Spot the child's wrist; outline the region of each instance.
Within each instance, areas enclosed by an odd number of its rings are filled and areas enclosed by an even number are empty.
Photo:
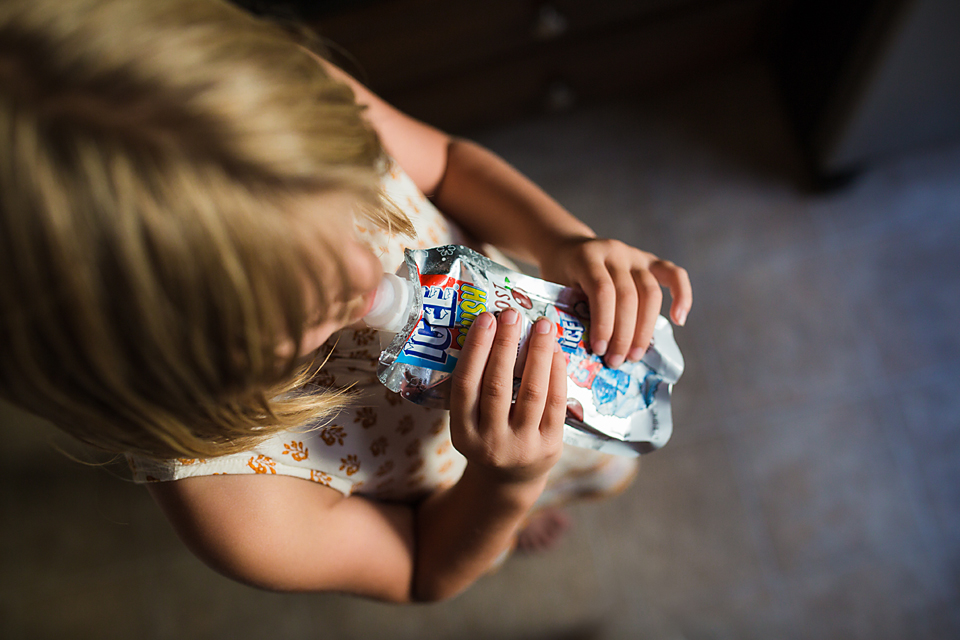
[[[596,234],[590,229],[584,225],[582,229],[572,229],[543,234],[532,251],[539,264],[549,263],[568,251],[575,246],[596,238]]]
[[[533,505],[542,493],[546,486],[548,472],[539,473],[528,475],[512,475],[500,470],[493,469],[468,462],[463,474],[461,481],[482,487],[484,494],[525,509]]]

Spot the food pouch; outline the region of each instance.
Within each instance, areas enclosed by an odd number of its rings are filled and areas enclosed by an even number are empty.
[[[562,437],[567,444],[628,456],[651,452],[667,443],[672,431],[670,392],[683,370],[684,362],[667,319],[658,316],[651,346],[639,362],[626,362],[616,369],[609,368],[588,348],[589,322],[588,302],[581,291],[538,279],[509,269],[468,248],[450,245],[423,250],[407,250],[399,275],[410,282],[415,296],[406,323],[380,355],[378,376],[386,386],[414,403],[448,409],[452,374],[470,326],[482,311],[496,312],[512,307],[519,312],[528,337],[531,325],[542,316],[551,320],[556,328],[556,335],[567,361],[568,410]],[[522,339],[513,390],[518,390],[527,338]]]

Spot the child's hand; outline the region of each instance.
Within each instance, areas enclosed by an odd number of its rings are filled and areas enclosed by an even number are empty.
[[[502,312],[498,320],[488,312],[481,314],[471,327],[452,378],[451,407],[451,435],[454,446],[473,464],[483,470],[496,482],[505,484],[528,483],[541,480],[560,457],[562,450],[562,431],[566,410],[566,360],[557,347],[554,324],[541,318],[531,330],[527,355],[516,403],[512,405],[513,375],[520,335],[519,314],[513,308]]]
[[[607,366],[617,367],[626,359],[635,361],[641,358],[650,344],[662,301],[661,286],[669,287],[673,300],[670,315],[674,323],[683,326],[692,304],[692,289],[687,272],[673,263],[615,240],[586,237],[578,237],[562,241],[541,257],[541,277],[568,286],[578,285],[588,296],[590,308],[590,344],[595,354],[604,356]]]

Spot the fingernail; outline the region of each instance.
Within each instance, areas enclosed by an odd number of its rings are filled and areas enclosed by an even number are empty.
[[[604,340],[601,340],[594,343],[594,353],[599,356],[605,355],[608,346],[608,342]]]
[[[645,350],[638,348],[632,348],[628,354],[627,359],[633,361],[637,361],[643,357]]]
[[[540,334],[545,334],[549,333],[553,325],[553,323],[548,319],[544,317],[539,318],[534,326],[535,331]]]
[[[482,328],[486,329],[492,326],[494,321],[492,314],[485,312],[475,319],[475,323]]]
[[[678,313],[677,320],[677,324],[684,327],[687,316],[687,310],[682,310]]]
[[[506,325],[512,325],[517,323],[519,316],[518,312],[514,308],[509,308],[500,313],[499,319],[500,323]]]
[[[612,369],[617,368],[623,364],[624,360],[623,356],[618,354],[610,357],[607,361],[607,366]]]
[[[554,353],[560,351],[561,347],[559,342],[554,342]]]

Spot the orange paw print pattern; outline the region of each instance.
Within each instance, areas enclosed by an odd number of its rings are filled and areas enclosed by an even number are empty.
[[[310,470],[310,479],[313,481],[326,486],[330,486],[333,477],[321,471],[315,470]]]
[[[290,455],[292,459],[299,462],[305,460],[309,457],[309,451],[307,447],[306,449],[301,441],[294,441],[288,444],[284,444],[284,448],[283,455]]]
[[[347,434],[342,426],[329,426],[319,431],[319,435],[326,445],[331,446],[335,444],[343,445]]]
[[[381,437],[372,442],[370,447],[371,453],[376,457],[385,454],[387,450],[388,441],[387,441],[386,437],[381,436]]]
[[[440,474],[444,474],[448,472],[452,468],[453,464],[453,460],[447,460],[439,467],[438,471]]]
[[[419,439],[415,439],[405,448],[405,453],[407,457],[411,457],[415,455],[420,452],[421,443]]]
[[[407,472],[408,474],[412,474],[416,473],[422,469],[424,465],[424,461],[421,457],[408,467]]]
[[[450,440],[446,440],[440,444],[436,450],[436,455],[441,456],[448,452],[452,446],[452,442]]]
[[[250,458],[247,464],[256,474],[276,474],[275,461],[268,457],[263,455],[259,455]]]
[[[377,415],[375,411],[372,407],[361,407],[356,413],[354,420],[354,422],[360,422],[361,426],[366,429],[375,425],[377,421]]]
[[[352,454],[341,459],[341,465],[339,469],[341,471],[345,471],[347,476],[351,476],[357,473],[360,469],[360,462],[358,456]]]
[[[408,206],[416,213],[420,213],[420,209],[416,200],[412,197],[408,196],[407,201]],[[431,231],[432,233],[432,228]]]
[[[410,415],[404,415],[399,421],[396,430],[400,435],[405,435],[411,432],[414,428],[414,418]]]
[[[333,387],[336,383],[336,379],[334,375],[328,371],[322,369],[313,376],[312,381],[319,386],[328,388]]]
[[[399,405],[403,401],[399,394],[389,390],[390,389],[386,389],[385,399],[390,406],[395,406]]]
[[[422,485],[425,480],[425,476],[422,473],[410,478],[407,482],[408,487],[416,487]]]
[[[369,328],[365,328],[354,331],[354,341],[357,345],[364,346],[378,341],[378,333],[376,330]]]
[[[375,474],[378,477],[382,477],[390,472],[394,467],[394,461],[388,460],[382,464]]]
[[[447,422],[445,418],[440,418],[436,420],[430,433],[435,436],[440,434],[447,426]]]

